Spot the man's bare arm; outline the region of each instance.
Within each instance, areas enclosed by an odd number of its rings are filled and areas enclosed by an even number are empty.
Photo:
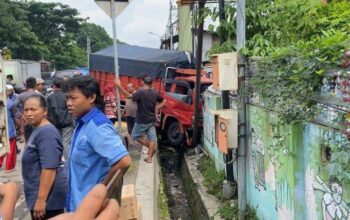
[[[157,112],[163,108],[164,108],[166,104],[166,100],[164,98],[163,101],[157,104],[156,108],[156,112]]]
[[[115,84],[117,88],[121,93],[125,95],[126,98],[130,98],[131,99],[133,95],[127,92],[121,85],[121,83],[119,79],[117,79],[116,81],[115,79]]]

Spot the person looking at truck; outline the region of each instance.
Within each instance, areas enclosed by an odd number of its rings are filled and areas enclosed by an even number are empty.
[[[93,78],[89,76],[77,76],[70,79],[64,84],[63,91],[66,92],[67,100],[67,107],[72,116],[77,118],[72,140],[68,163],[69,181],[67,200],[67,212],[73,212],[76,210],[83,199],[94,186],[99,183],[107,184],[119,169],[124,171],[131,165],[131,158],[128,153],[118,132],[103,112],[103,101],[97,81]]]
[[[130,139],[130,143],[134,144],[133,143],[131,136],[133,128],[135,123],[137,111],[137,103],[130,98],[127,97],[125,101],[125,113],[127,125],[127,128]],[[135,89],[132,83],[128,83],[130,84],[127,84],[127,89],[126,89],[129,94],[133,94],[135,93]]]
[[[132,100],[137,102],[137,108],[136,121],[132,131],[132,138],[148,148],[148,155],[146,159],[145,157],[145,162],[152,163],[153,157],[156,151],[156,143],[157,139],[155,127],[154,123],[156,122],[156,114],[159,110],[165,106],[166,102],[159,94],[156,90],[152,89],[152,83],[153,81],[151,77],[147,76],[143,78],[143,86],[138,91],[133,94],[130,93],[123,88],[119,79],[115,81],[116,86],[127,98],[131,98]],[[148,139],[142,138],[145,133]]]

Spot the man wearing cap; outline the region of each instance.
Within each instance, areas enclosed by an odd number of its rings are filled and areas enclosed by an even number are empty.
[[[155,153],[156,149],[156,142],[157,138],[154,124],[156,121],[156,114],[159,110],[165,106],[166,102],[159,94],[157,91],[151,88],[152,82],[152,77],[146,76],[143,80],[143,86],[138,91],[133,94],[128,93],[121,85],[120,81],[118,78],[115,83],[118,89],[128,98],[130,98],[137,103],[137,108],[136,121],[134,127],[132,131],[132,138],[148,148],[148,157],[144,160],[148,163],[152,163],[152,158]],[[145,140],[142,138],[145,133],[147,136],[148,140]]]
[[[41,78],[36,78],[36,89],[35,87],[37,93],[43,94],[45,86],[45,83],[43,79]]]

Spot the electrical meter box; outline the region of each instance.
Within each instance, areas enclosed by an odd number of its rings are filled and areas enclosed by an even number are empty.
[[[234,91],[238,90],[238,76],[237,57],[237,53],[235,52],[230,52],[232,53],[228,53],[216,54],[212,56],[213,76],[213,88],[217,90],[223,90],[223,91],[227,90]]]
[[[219,150],[225,154],[227,154],[229,148],[237,148],[238,146],[238,114],[237,110],[229,109],[225,109],[223,110],[217,110],[212,112],[216,117],[215,116],[216,122],[216,141],[218,145]]]

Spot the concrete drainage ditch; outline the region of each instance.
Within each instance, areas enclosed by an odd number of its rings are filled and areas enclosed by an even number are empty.
[[[184,155],[184,148],[179,147],[177,148],[165,145],[159,148],[160,165],[162,170],[162,177],[165,185],[165,189],[168,199],[168,205],[171,219],[178,220],[197,220],[221,219],[218,213],[220,202],[215,198],[217,197],[208,194],[203,186],[203,178],[200,172],[196,168],[197,155],[188,156]]]

